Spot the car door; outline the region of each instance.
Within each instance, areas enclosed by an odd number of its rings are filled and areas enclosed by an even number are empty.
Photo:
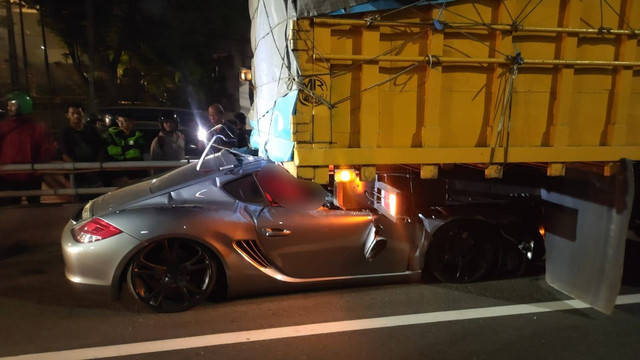
[[[285,275],[294,278],[305,279],[350,276],[403,272],[407,270],[407,246],[393,246],[407,244],[403,242],[393,242],[375,259],[367,260],[364,251],[367,240],[375,236],[374,218],[369,211],[347,211],[322,208],[314,210],[303,210],[278,206],[267,206],[257,218],[257,230],[261,249],[274,267]]]
[[[356,212],[352,211],[332,210],[322,207],[311,209],[293,203],[286,207],[270,203],[258,185],[254,174],[250,174],[229,182],[223,185],[224,190],[242,203],[264,205],[262,209],[256,208],[254,220],[260,250],[271,266],[285,275],[295,278],[307,278],[345,276],[367,274],[374,272],[376,267],[366,261],[364,254],[364,244],[375,235],[374,221],[371,213],[364,211]]]

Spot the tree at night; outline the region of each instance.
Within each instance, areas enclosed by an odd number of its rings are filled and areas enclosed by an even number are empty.
[[[204,106],[206,99],[221,97],[225,87],[220,87],[220,79],[215,76],[215,58],[217,54],[226,54],[229,50],[224,48],[230,39],[237,39],[239,43],[248,46],[250,26],[248,7],[246,1],[202,0],[179,1],[175,0],[23,0],[27,5],[41,10],[47,28],[60,38],[68,51],[67,55],[78,75],[89,85],[89,59],[90,39],[87,35],[91,25],[94,30],[93,44],[94,50],[95,85],[97,97],[104,102],[124,101],[162,104],[178,106]],[[87,1],[92,1],[93,17],[87,17]]]

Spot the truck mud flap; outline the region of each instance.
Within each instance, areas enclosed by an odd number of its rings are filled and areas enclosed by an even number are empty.
[[[577,169],[567,169],[565,177],[549,178],[541,192],[544,212],[543,220],[546,232],[545,244],[546,248],[546,281],[555,288],[609,315],[613,310],[621,284],[626,237],[634,196],[634,180],[632,164],[630,160],[621,160],[619,164],[620,171],[614,176],[605,176],[599,173]]]

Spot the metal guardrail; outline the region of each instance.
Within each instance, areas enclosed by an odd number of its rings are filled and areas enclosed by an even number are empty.
[[[117,189],[117,187],[109,187],[75,188],[74,174],[87,172],[102,171],[141,170],[167,169],[180,167],[187,164],[197,162],[197,159],[186,159],[177,161],[129,161],[107,162],[74,162],[19,164],[6,164],[0,165],[0,174],[4,174],[27,173],[36,172],[40,174],[68,174],[70,177],[71,188],[61,188],[37,190],[4,190],[0,189],[0,197],[37,196],[74,195],[89,195],[106,193]]]
[[[178,167],[198,160],[186,159],[186,160],[170,161],[127,161],[105,162],[71,162],[49,163],[19,164],[8,164],[0,165],[0,173],[21,173],[37,171],[42,173],[53,172],[67,172],[79,170],[103,171],[116,170],[135,170],[159,168],[167,168]]]

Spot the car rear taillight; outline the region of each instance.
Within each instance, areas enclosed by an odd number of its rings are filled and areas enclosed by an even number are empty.
[[[122,232],[123,231],[109,223],[99,218],[95,218],[85,223],[83,223],[73,228],[72,232],[76,241],[82,243],[90,243],[109,238]]]

